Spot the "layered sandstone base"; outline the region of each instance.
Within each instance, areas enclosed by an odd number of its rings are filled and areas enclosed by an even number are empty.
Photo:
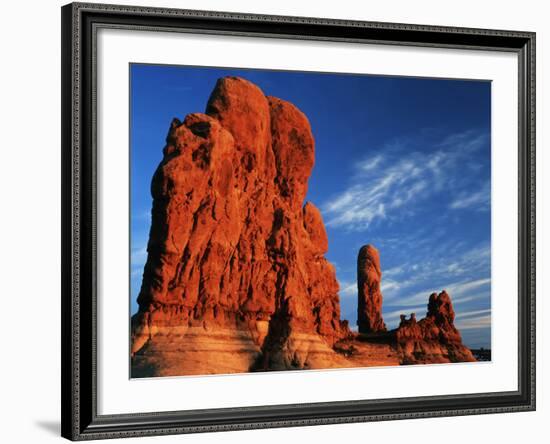
[[[164,376],[221,374],[249,372],[260,355],[260,348],[249,331],[217,327],[210,329],[203,327],[172,327],[160,331],[144,344],[132,358],[132,369],[131,374],[134,378]]]
[[[173,327],[163,329],[150,338],[132,357],[131,378],[242,373],[268,371],[301,370],[386,366],[393,366],[402,364],[397,348],[389,343],[365,340],[358,336],[337,342],[333,349],[317,335],[303,333],[294,335],[280,348],[275,352],[264,354],[255,339],[255,335],[248,330],[196,327]]]
[[[367,338],[362,335],[350,333],[347,337],[330,344],[321,335],[305,331],[288,331],[284,334],[276,334],[269,329],[282,324],[265,320],[251,320],[237,319],[226,314],[224,323],[190,319],[179,311],[160,310],[152,314],[136,315],[133,320],[131,374],[132,378],[191,375],[226,374],[266,371],[298,370],[400,365],[399,357],[390,333],[384,338]]]

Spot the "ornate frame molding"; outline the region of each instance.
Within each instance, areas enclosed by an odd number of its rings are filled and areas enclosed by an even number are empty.
[[[78,3],[73,3],[62,7],[62,309],[62,436],[72,440],[80,440],[326,424],[525,411],[535,408],[535,33],[526,32],[294,17]],[[275,38],[284,38],[502,51],[517,53],[519,63],[519,231],[518,235],[519,249],[519,378],[517,391],[464,395],[286,405],[98,416],[97,411],[96,366],[96,151],[95,130],[96,116],[95,53],[96,31],[100,27],[179,32],[208,33]]]

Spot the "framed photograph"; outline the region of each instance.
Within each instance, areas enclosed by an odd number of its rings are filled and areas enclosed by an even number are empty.
[[[62,7],[62,436],[77,440],[535,410],[535,34],[526,32],[74,3]]]

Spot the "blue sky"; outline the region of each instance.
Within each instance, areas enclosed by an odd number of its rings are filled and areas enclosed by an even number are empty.
[[[321,210],[329,239],[328,259],[336,266],[343,316],[354,327],[356,320],[356,255],[361,246],[370,242],[380,250],[383,275],[384,318],[390,329],[397,326],[400,313],[416,312],[418,318],[424,317],[429,293],[446,289],[451,295],[457,315],[456,323],[469,347],[490,347],[491,285],[490,249],[491,235],[490,188],[491,171],[490,156],[491,86],[490,82],[339,74],[185,67],[134,64],[130,66],[131,92],[131,307],[134,313],[145,260],[151,208],[150,185],[152,175],[161,159],[167,131],[173,117],[184,118],[187,113],[204,111],[208,97],[218,78],[230,75],[243,77],[257,84],[265,93],[295,103],[309,118],[316,143],[316,161],[310,180],[307,198]]]

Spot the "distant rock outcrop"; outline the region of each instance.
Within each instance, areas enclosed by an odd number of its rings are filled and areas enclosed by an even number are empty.
[[[445,290],[440,293],[432,293],[429,298],[427,314],[425,318],[417,322],[413,312],[408,320],[405,315],[401,315],[401,321],[396,333],[396,339],[401,361],[406,364],[450,362],[472,362],[476,360],[469,349],[462,344],[461,336],[454,324],[455,315],[450,296]]]
[[[371,245],[364,245],[359,252],[357,262],[358,305],[358,318],[357,325],[360,333],[376,333],[386,331],[386,326],[383,320],[382,313],[382,305],[383,299],[380,286],[382,276],[379,253],[377,249]]]

